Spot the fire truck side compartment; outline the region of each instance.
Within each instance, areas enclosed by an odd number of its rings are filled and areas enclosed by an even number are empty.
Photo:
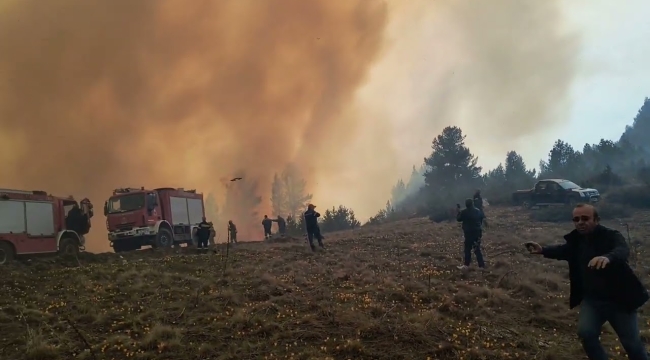
[[[23,233],[26,231],[26,218],[24,201],[19,201],[8,200],[4,201],[0,201],[0,234]]]
[[[56,232],[54,221],[54,213],[53,204],[48,202],[25,202],[25,210],[27,221],[27,233],[31,236],[54,236]]]

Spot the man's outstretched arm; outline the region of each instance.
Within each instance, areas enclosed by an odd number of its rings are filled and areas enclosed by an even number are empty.
[[[570,249],[568,244],[563,244],[559,245],[548,246],[542,247],[542,251],[541,254],[546,258],[558,260],[568,260],[570,256]]]

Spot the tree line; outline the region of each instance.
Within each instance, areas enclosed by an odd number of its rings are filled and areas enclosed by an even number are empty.
[[[608,202],[640,208],[650,208],[650,140],[650,99],[646,97],[631,126],[627,126],[617,141],[602,139],[596,144],[585,144],[580,151],[561,139],[555,142],[545,160],[540,161],[539,170],[529,167],[515,150],[507,152],[503,163],[486,172],[478,164],[478,158],[465,143],[465,136],[458,126],[449,126],[433,139],[430,153],[419,166],[414,166],[408,180],[398,179],[392,190],[385,207],[367,221],[366,226],[416,216],[429,216],[432,220],[437,221],[448,217],[450,208],[470,197],[476,189],[481,189],[483,197],[493,205],[511,203],[511,195],[515,190],[530,189],[538,179],[557,178],[568,179],[584,187],[596,187]],[[293,236],[300,236],[305,233],[302,214],[313,197],[306,190],[308,185],[295,165],[289,164],[282,172],[274,175],[271,187],[270,201],[273,214],[268,214],[272,219],[281,214],[287,220],[287,232]],[[247,179],[243,170],[235,175],[244,179],[228,185],[224,203],[220,206],[213,195],[209,194],[206,199],[206,215],[216,223],[223,224],[230,219],[222,219],[222,214],[226,214],[242,228],[260,226],[262,214],[257,213],[263,198],[259,193],[257,181]],[[324,232],[350,229],[361,226],[352,209],[341,205],[321,212],[321,227]]]
[[[239,229],[261,228],[261,220],[264,214],[259,214],[258,209],[262,203],[263,198],[259,193],[258,181],[248,179],[242,170],[236,174],[243,179],[227,185],[225,200],[223,206],[219,206],[214,194],[208,194],[205,202],[206,216],[221,227],[229,220],[233,220],[237,225]],[[307,192],[307,182],[301,175],[298,167],[293,164],[288,164],[282,172],[274,175],[271,186],[270,201],[273,213],[267,215],[273,219],[279,216],[285,218],[287,225],[287,233],[291,236],[302,236],[305,232],[303,213],[312,199],[313,195]],[[322,231],[328,232],[352,229],[361,225],[352,209],[340,205],[329,209],[318,209],[321,213],[320,224]],[[243,238],[248,238],[254,234],[245,234]],[[229,215],[228,219],[223,218],[225,213]]]
[[[608,203],[623,204],[638,208],[650,208],[650,131],[650,99],[646,97],[631,126],[627,126],[617,141],[602,139],[596,144],[585,144],[580,151],[559,138],[548,153],[548,158],[539,162],[539,171],[528,167],[521,156],[514,150],[507,152],[503,163],[485,173],[478,163],[478,159],[465,144],[465,136],[460,128],[455,126],[446,127],[432,142],[432,151],[419,167],[414,166],[410,178],[406,181],[399,179],[392,189],[391,200],[368,222],[372,224],[413,216],[429,216],[432,220],[448,217],[449,208],[471,196],[476,189],[481,189],[483,197],[493,204],[506,204],[511,202],[511,195],[515,190],[530,189],[538,179],[559,178],[568,179],[584,187],[596,187]]]

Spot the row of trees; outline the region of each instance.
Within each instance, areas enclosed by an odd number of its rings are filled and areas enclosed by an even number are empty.
[[[373,224],[414,215],[435,217],[437,213],[443,213],[472,194],[475,189],[482,189],[483,196],[493,204],[509,202],[512,191],[529,188],[540,178],[566,178],[582,185],[596,187],[603,193],[608,193],[608,200],[640,207],[650,207],[650,141],[650,99],[646,98],[632,125],[627,127],[618,141],[601,139],[597,144],[586,144],[581,150],[577,150],[563,140],[556,140],[546,159],[539,162],[539,171],[529,167],[515,150],[507,152],[503,163],[485,173],[478,163],[478,159],[465,144],[465,136],[459,127],[451,126],[444,129],[432,142],[432,151],[419,167],[414,166],[410,178],[406,181],[399,179],[392,190],[390,201],[368,223]],[[302,213],[313,196],[306,191],[307,184],[296,166],[288,165],[282,172],[274,176],[271,188],[270,201],[274,216],[281,215],[286,217],[289,233],[296,236],[303,234]],[[242,228],[255,229],[260,227],[261,216],[257,212],[263,198],[259,194],[257,181],[248,181],[244,174],[240,173],[244,180],[228,185],[223,208],[219,207],[214,196],[208,195],[206,202],[206,212],[210,218],[224,224],[228,220],[219,218],[225,213]],[[325,232],[354,228],[360,225],[352,210],[343,206],[325,210],[320,225]]]
[[[632,125],[627,127],[618,141],[601,139],[597,144],[585,144],[581,151],[562,140],[556,140],[547,158],[539,163],[539,171],[528,167],[521,156],[515,151],[508,152],[503,163],[484,174],[478,163],[478,159],[465,144],[465,136],[459,127],[451,126],[444,129],[432,142],[432,151],[418,170],[415,166],[407,183],[400,179],[393,188],[392,197],[385,209],[380,210],[369,222],[376,223],[413,214],[422,215],[444,212],[473,193],[474,189],[482,189],[483,196],[494,204],[509,202],[513,190],[531,188],[535,181],[542,178],[565,178],[585,186],[597,187],[603,193],[608,193],[610,200],[637,206],[650,207],[650,140],[650,99],[646,98]]]
[[[236,175],[242,180],[226,184],[226,195],[223,206],[219,206],[214,194],[208,194],[205,202],[206,216],[219,226],[225,228],[228,220],[233,220],[237,225],[241,238],[258,238],[261,234],[261,221],[262,215],[258,211],[263,201],[257,181],[248,179],[242,171]],[[289,163],[281,173],[274,175],[271,187],[270,202],[273,213],[268,215],[271,219],[279,215],[286,219],[288,235],[301,236],[305,233],[305,229],[302,215],[314,195],[307,192],[307,182],[301,175],[299,167]],[[327,209],[322,213],[320,224],[322,231],[336,231],[350,229],[360,226],[360,222],[356,218],[353,210],[341,205],[337,208]],[[223,218],[227,215],[228,219]]]

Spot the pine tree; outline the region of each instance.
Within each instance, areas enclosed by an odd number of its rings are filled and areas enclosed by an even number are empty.
[[[323,217],[321,223],[321,227],[323,231],[339,231],[353,229],[361,225],[357,219],[353,210],[340,205],[338,208],[332,207],[332,209],[328,209],[323,213]]]
[[[620,141],[626,141],[633,145],[637,146],[643,149],[645,153],[650,153],[650,143],[648,140],[650,137],[650,98],[645,98],[644,102],[634,119],[632,126],[626,126],[625,132],[621,135]]]
[[[277,216],[278,215],[285,216],[290,213],[287,208],[288,202],[286,188],[282,180],[278,174],[275,174],[273,180],[271,192],[271,202],[273,210],[273,214]]]
[[[410,195],[415,194],[425,185],[424,175],[427,169],[426,164],[422,164],[420,168],[416,169],[415,165],[413,166],[411,175],[407,184],[406,185],[406,196]]]
[[[520,188],[532,187],[536,174],[536,169],[528,170],[521,156],[515,151],[509,151],[506,156],[504,173],[506,186],[510,190],[514,190]]]
[[[540,167],[541,171],[539,176],[546,178],[554,178],[576,179],[576,177],[584,178],[584,165],[581,151],[575,151],[571,145],[561,140],[557,140],[549,153],[547,161],[540,161]]]
[[[465,138],[460,128],[454,126],[443,129],[442,133],[433,140],[432,145],[432,152],[430,156],[424,160],[427,169],[424,175],[425,186],[430,197],[445,198],[454,196],[454,193],[466,193],[470,191],[482,182],[481,173],[481,167],[477,166],[478,159],[470,152],[469,148],[464,145]]]
[[[281,175],[281,180],[284,188],[286,199],[286,210],[288,214],[295,218],[298,215],[300,215],[312,198],[312,194],[308,194],[306,191],[307,182],[300,175],[300,173],[295,165],[289,164],[285,169]]]
[[[406,197],[407,195],[406,186],[403,180],[399,179],[397,183],[393,187],[391,193],[391,199],[390,201],[394,204],[398,204],[402,202]]]

